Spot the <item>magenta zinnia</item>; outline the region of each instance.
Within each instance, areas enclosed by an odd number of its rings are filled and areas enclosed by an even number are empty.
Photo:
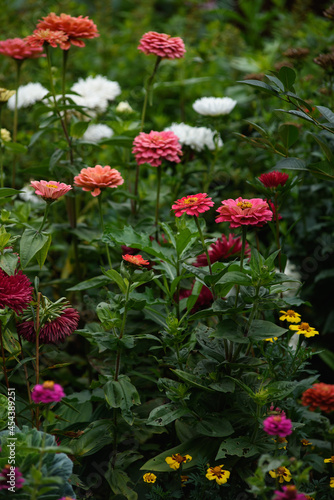
[[[263,428],[266,433],[270,435],[275,435],[281,437],[285,437],[292,433],[292,424],[291,420],[286,418],[282,413],[281,415],[274,415],[270,416],[264,420],[263,424]]]
[[[7,464],[2,470],[0,474],[0,490],[7,490],[12,486],[10,483],[14,478],[15,487],[16,489],[20,489],[22,488],[24,483],[24,479],[18,467],[10,466],[12,465]]]
[[[4,309],[6,306],[17,314],[21,314],[23,310],[27,308],[32,299],[32,286],[27,276],[23,274],[21,270],[16,271],[14,275],[8,276],[0,267],[0,309]]]
[[[152,131],[149,134],[142,132],[134,139],[132,152],[135,156],[138,165],[147,163],[154,167],[159,167],[164,159],[171,162],[178,163],[181,161],[179,157],[182,153],[181,146],[177,137],[172,131],[164,131],[160,132]]]
[[[172,210],[175,210],[175,217],[180,217],[184,213],[188,214],[186,215],[196,216],[209,210],[214,204],[211,197],[207,197],[207,193],[199,193],[194,195],[189,195],[178,200],[172,206]]]
[[[287,181],[289,177],[289,175],[278,171],[273,171],[265,174],[261,174],[259,177],[260,182],[266,187],[271,188],[276,188],[279,186],[284,186]]]
[[[52,381],[46,381],[42,384],[37,384],[33,389],[31,395],[32,399],[36,404],[41,403],[47,404],[54,402],[59,402],[65,395],[63,389],[60,385],[55,383]]]
[[[151,31],[143,35],[137,48],[146,54],[153,54],[157,56],[162,58],[169,59],[182,58],[186,52],[183,40],[178,37],[171,37],[169,34],[153,32]]]
[[[229,233],[228,238],[223,234],[220,239],[219,237],[216,242],[211,244],[208,250],[208,252],[211,264],[212,264],[218,261],[220,262],[235,258],[240,257],[241,253],[242,245],[242,241],[240,237],[236,237],[233,233]],[[204,253],[196,257],[196,261],[193,266],[200,267],[204,267],[208,265],[207,260],[206,254]],[[250,247],[246,241],[245,248],[245,257],[250,257]]]
[[[222,202],[222,206],[217,211],[220,215],[216,218],[216,222],[230,222],[230,227],[233,228],[245,225],[250,225],[259,227],[272,220],[273,216],[273,212],[271,211],[267,202],[259,198],[249,199],[244,199],[240,197],[235,200],[229,199]]]
[[[284,486],[282,487],[282,491],[275,490],[275,497],[273,497],[273,500],[307,500],[307,497],[302,493],[298,493],[297,488],[293,485],[287,485],[289,486]]]

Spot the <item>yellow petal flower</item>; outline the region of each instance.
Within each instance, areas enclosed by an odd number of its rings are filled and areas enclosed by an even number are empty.
[[[144,474],[143,478],[144,482],[151,483],[155,483],[155,482],[157,478],[157,476],[155,474],[151,473],[147,473],[145,474]]]
[[[207,470],[206,478],[210,480],[216,480],[217,484],[225,484],[230,476],[230,472],[222,469],[223,465],[222,463],[222,465],[213,467],[209,467]]]
[[[293,323],[298,323],[301,321],[300,316],[300,314],[292,310],[282,311],[281,309],[280,313],[283,315],[278,318],[282,321],[286,320],[287,321]]]

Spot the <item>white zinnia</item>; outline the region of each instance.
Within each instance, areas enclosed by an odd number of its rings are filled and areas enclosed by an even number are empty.
[[[88,142],[97,143],[101,140],[111,138],[114,132],[111,128],[104,124],[91,124],[87,129],[81,139]]]
[[[189,146],[189,147],[198,152],[203,151],[206,147],[210,150],[215,150],[216,146],[216,141],[219,148],[223,147],[223,142],[218,133],[208,128],[204,127],[193,127],[184,123],[174,123],[169,127],[165,128],[166,131],[172,131],[179,138],[179,142],[183,145]]]
[[[49,92],[46,88],[45,88],[39,83],[29,83],[19,87],[17,91],[18,109],[28,107],[43,99]],[[15,95],[11,96],[8,101],[8,106],[10,110],[15,110]]]
[[[108,105],[108,101],[114,100],[117,96],[121,94],[121,88],[117,82],[108,80],[107,78],[101,75],[97,75],[96,77],[89,76],[86,80],[80,78],[70,89],[79,95],[71,95],[71,97],[76,104],[87,107],[89,109],[95,109],[100,112],[106,112]]]
[[[116,112],[121,113],[131,113],[134,111],[130,105],[129,105],[128,101],[120,101],[116,108]]]
[[[233,109],[238,102],[228,97],[219,98],[213,97],[204,97],[196,100],[193,104],[193,109],[198,113],[202,115],[209,116],[217,116],[229,114]]]

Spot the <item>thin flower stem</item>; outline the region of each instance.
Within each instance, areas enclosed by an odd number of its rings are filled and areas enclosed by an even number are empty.
[[[124,334],[126,322],[127,314],[127,307],[129,298],[130,288],[130,284],[128,281],[125,299],[125,303],[123,315],[122,323],[119,336],[118,339],[121,340]],[[115,369],[114,380],[116,381],[118,380],[120,365],[121,352],[118,348]]]
[[[178,280],[176,288],[176,315],[179,322],[180,322],[180,280]],[[176,276],[177,280],[180,275],[180,266],[179,255],[177,255],[176,272]]]
[[[100,219],[100,223],[102,232],[103,235],[104,229],[103,213],[102,206],[102,191],[100,195],[98,195],[98,203]],[[108,244],[106,243],[105,245],[107,257],[110,268],[111,269],[112,269],[112,265],[110,256]]]
[[[33,426],[34,416],[34,412],[32,406],[32,402],[30,385],[27,368],[26,363],[23,364],[23,367],[25,375],[27,390],[28,397],[30,406],[31,406],[31,414],[32,420],[31,422]],[[19,344],[20,344],[21,354],[21,358],[24,363],[24,355],[23,349],[21,336],[19,332],[17,332]]]
[[[243,270],[243,264],[245,251],[246,239],[247,230],[246,226],[242,226],[242,246],[240,260],[240,272],[244,271]],[[237,285],[236,293],[235,306],[236,308],[238,304],[238,298],[240,289],[240,285]]]
[[[6,359],[4,349],[3,340],[2,329],[2,325],[0,321],[0,335],[1,349],[3,365],[3,371],[7,389],[9,390],[9,383],[6,366]]]
[[[50,203],[48,202],[46,202],[46,206],[42,222],[38,231],[40,233],[41,233],[47,219],[47,218],[49,211]]]
[[[36,365],[35,369],[36,375],[36,385],[39,384],[40,369],[39,362],[39,344],[40,322],[40,310],[41,292],[38,292],[37,297],[36,319],[36,330],[35,328],[36,334],[35,344],[36,356]],[[37,405],[36,412],[36,427],[38,431],[39,429],[40,424],[39,415],[39,408]]]
[[[282,271],[281,252],[280,238],[279,227],[279,223],[278,204],[278,194],[276,191],[274,201],[274,207],[275,213],[274,213],[276,229],[276,241],[277,249],[279,250],[278,257],[279,269],[281,273]]]
[[[66,104],[66,70],[69,52],[69,50],[63,50],[63,56],[62,75],[62,93],[64,107]]]
[[[14,108],[13,127],[13,142],[16,142],[17,138],[18,122],[18,90],[20,83],[21,66],[23,61],[24,60],[16,60],[16,85],[15,104]],[[12,168],[12,188],[15,188],[16,180],[16,165],[17,155],[15,154],[13,159]]]
[[[155,217],[156,235],[156,239],[158,242],[159,225],[158,227],[159,217],[159,206],[160,194],[161,182],[162,170],[161,165],[156,168],[158,169],[157,176],[157,189],[156,200]]]
[[[200,221],[199,223],[198,217],[195,216],[194,218],[198,230],[202,245],[204,251],[206,256],[210,274],[212,277],[212,270],[210,257],[208,252],[207,247],[205,243],[204,237],[200,226]],[[210,288],[211,288],[212,293],[214,300],[215,298],[215,288],[213,283]]]
[[[2,119],[2,104],[0,104],[0,185],[2,189],[4,186],[3,163],[3,150],[1,137]]]
[[[203,191],[206,192],[207,192],[210,186],[213,176],[215,166],[217,161],[219,149],[218,146],[218,137],[216,142],[215,140],[215,149],[213,159],[210,166],[208,173],[207,171],[206,179],[203,186]]]

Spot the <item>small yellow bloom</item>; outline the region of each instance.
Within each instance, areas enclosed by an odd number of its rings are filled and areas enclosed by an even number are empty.
[[[178,453],[177,453],[175,454],[174,454],[170,457],[166,457],[165,462],[174,470],[180,469],[179,468],[182,463],[186,463],[192,460],[192,456],[188,455],[183,456]]]
[[[279,478],[279,482],[282,483],[285,481],[289,483],[292,477],[290,472],[287,468],[282,466],[283,467],[279,467],[276,469],[268,472],[272,478]]]
[[[301,442],[302,445],[305,446],[312,445],[312,443],[306,439],[302,439]]]
[[[274,341],[275,341],[279,338],[277,337],[272,337],[274,338],[269,338],[263,339],[268,342],[274,343]]]
[[[334,477],[331,477],[330,480],[330,487],[333,488],[334,488]]]
[[[228,478],[230,477],[230,472],[222,469],[223,465],[222,463],[222,465],[213,467],[209,467],[207,470],[206,478],[210,480],[216,480],[217,484],[221,485],[222,484],[226,483]]]
[[[319,334],[320,333],[314,329],[316,328],[310,327],[309,323],[303,322],[299,325],[290,325],[288,329],[296,331],[296,334],[300,335],[301,334],[308,338]]]
[[[334,463],[334,456],[329,457],[331,458],[325,459],[324,458],[324,463]]]
[[[0,103],[4,103],[8,101],[10,97],[14,95],[17,92],[14,90],[8,90],[4,88],[0,88]]]
[[[298,323],[301,321],[300,316],[301,318],[300,314],[292,310],[282,311],[281,309],[280,313],[283,315],[278,318],[282,321],[286,320],[287,321],[293,323]]]
[[[147,473],[145,474],[144,474],[143,478],[144,482],[149,483],[155,483],[155,482],[157,478],[158,477],[154,474],[152,473]]]

